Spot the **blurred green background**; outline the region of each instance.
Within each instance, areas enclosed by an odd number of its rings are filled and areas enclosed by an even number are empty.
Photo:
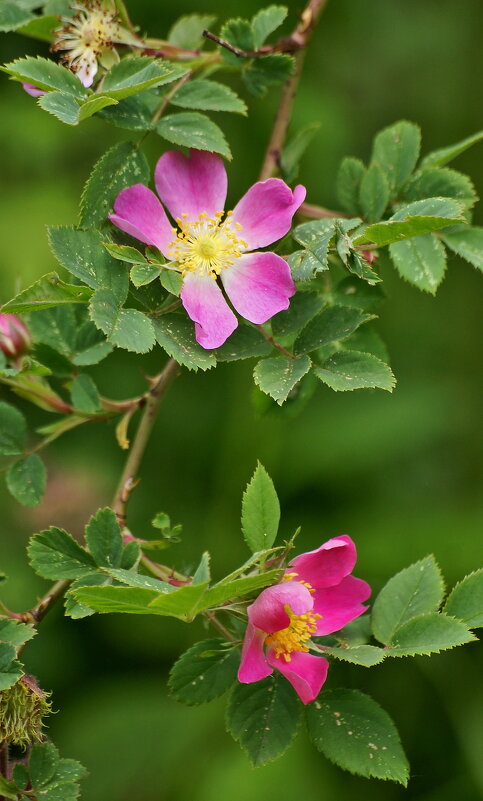
[[[454,256],[436,300],[404,284],[386,264],[381,266],[388,298],[378,326],[388,345],[398,385],[393,395],[379,392],[336,394],[321,387],[299,418],[257,417],[251,404],[251,363],[224,365],[205,375],[182,374],[166,398],[143,465],[143,479],[132,499],[129,522],[137,535],[149,534],[151,516],[162,509],[184,525],[184,542],[169,554],[179,569],[188,569],[206,546],[213,552],[214,574],[220,576],[247,555],[238,530],[241,493],[259,457],[272,475],[282,500],[282,535],[304,526],[299,542],[304,551],[339,533],[350,533],[360,549],[356,574],[368,579],[376,592],[390,575],[429,552],[436,553],[449,585],[482,564],[483,468],[481,337],[483,276]],[[177,705],[166,693],[166,677],[173,660],[202,633],[202,626],[149,618],[106,616],[71,623],[56,609],[42,624],[41,633],[24,654],[29,668],[55,696],[49,731],[64,755],[81,759],[91,771],[81,796],[86,801],[207,801],[221,797],[233,801],[306,798],[439,801],[483,799],[483,735],[482,648],[477,644],[430,658],[390,661],[370,670],[333,664],[327,686],[355,686],[373,695],[395,718],[413,767],[409,790],[344,774],[312,749],[303,731],[294,748],[275,764],[254,771],[236,744],[224,733],[223,700],[191,710]],[[397,119],[408,118],[422,125],[424,151],[455,142],[482,126],[474,91],[480,67],[481,1],[456,4],[451,0],[330,0],[312,43],[294,114],[293,129],[317,120],[322,124],[300,171],[311,201],[335,207],[334,180],[340,158],[350,154],[367,159],[374,132]],[[129,135],[95,119],[71,129],[37,109],[33,100],[5,77],[0,84],[2,110],[0,219],[2,227],[0,290],[3,300],[55,265],[46,245],[45,224],[75,223],[79,192],[94,162],[112,143]],[[22,511],[2,491],[3,525],[0,566],[13,577],[5,590],[5,601],[16,609],[28,608],[46,586],[27,569],[24,550],[28,534],[47,524],[64,525],[75,534],[98,506],[109,503],[124,457],[116,445],[112,425],[76,430],[51,447],[48,456],[50,480],[46,501],[36,510]],[[222,120],[235,157],[229,168],[231,203],[256,179],[279,93],[273,89],[266,100],[251,102],[249,119],[224,114]],[[161,37],[180,13],[215,12],[221,18],[252,14],[262,6],[254,0],[209,3],[139,0],[129,5],[137,24]],[[117,398],[144,387],[139,359],[118,352],[92,372],[102,391]],[[0,39],[2,61],[39,49],[36,43],[13,34]],[[481,148],[463,154],[455,165],[482,186]],[[153,165],[163,146],[151,135],[145,145]],[[142,361],[146,371],[159,369],[160,351]],[[303,4],[289,1],[292,26]],[[35,422],[47,422],[48,414],[38,411]]]

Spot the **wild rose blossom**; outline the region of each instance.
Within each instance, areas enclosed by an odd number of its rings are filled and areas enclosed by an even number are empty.
[[[356,548],[350,537],[344,535],[331,539],[315,550],[301,554],[291,561],[281,583],[266,588],[248,608],[248,623],[243,646],[238,678],[241,683],[256,682],[272,674],[275,667],[291,683],[304,704],[314,701],[326,679],[329,663],[324,657],[309,653],[311,635],[321,636],[337,631],[364,612],[369,607],[362,605],[372,591],[366,582],[350,575],[356,562]]]
[[[227,177],[222,158],[206,151],[191,150],[189,158],[174,149],[162,155],[155,168],[155,185],[162,202],[178,225],[178,229],[172,226],[157,196],[143,184],[136,184],[121,191],[114,202],[114,213],[108,216],[116,226],[146,244],[155,246],[170,260],[177,263],[183,276],[181,299],[186,311],[195,324],[196,340],[206,349],[216,348],[222,345],[238,325],[237,318],[227,303],[217,280],[219,276],[227,296],[238,313],[253,324],[261,324],[288,307],[295,288],[288,265],[281,257],[271,252],[257,251],[282,237],[290,230],[293,216],[305,198],[306,190],[301,184],[292,191],[281,179],[273,178],[254,184],[241,199],[232,211],[224,212],[227,189]]]
[[[0,349],[8,358],[15,358],[21,355],[30,348],[32,342],[29,332],[21,320],[13,314],[4,313],[0,313]]]

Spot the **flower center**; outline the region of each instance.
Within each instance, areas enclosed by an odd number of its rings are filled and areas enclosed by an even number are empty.
[[[293,614],[287,604],[285,610],[290,618],[290,623],[288,627],[268,635],[265,639],[265,644],[273,648],[277,658],[282,658],[287,662],[291,662],[291,652],[307,652],[309,648],[307,643],[315,632],[317,627],[317,620],[321,618],[321,615],[311,612],[300,615]]]
[[[194,222],[187,219],[188,215],[183,214],[181,218],[176,220],[180,230],[173,229],[174,239],[169,248],[168,254],[170,259],[179,263],[179,267],[183,274],[194,272],[202,276],[207,275],[215,279],[221,274],[222,270],[230,267],[248,245],[239,235],[241,228],[240,223],[233,223],[231,219],[232,212],[227,212],[223,221],[223,212],[217,212],[213,218],[208,217],[207,212],[202,212]]]
[[[119,25],[116,19],[116,14],[104,8],[95,1],[82,6],[73,5],[77,10],[77,14],[69,19],[62,18],[65,23],[64,27],[55,32],[56,36],[53,50],[70,51],[63,56],[63,60],[67,63],[69,67],[74,68],[81,59],[90,52],[94,55],[101,55],[104,47],[112,47],[112,42],[119,38]]]

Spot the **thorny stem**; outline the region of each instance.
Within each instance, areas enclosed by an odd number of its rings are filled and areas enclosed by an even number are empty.
[[[302,14],[301,21],[290,38],[291,41],[297,44],[298,50],[295,55],[295,68],[293,73],[284,85],[274,125],[259,178],[262,182],[271,176],[279,169],[282,152],[291,118],[293,106],[302,70],[306,47],[319,17],[328,0],[310,0]]]

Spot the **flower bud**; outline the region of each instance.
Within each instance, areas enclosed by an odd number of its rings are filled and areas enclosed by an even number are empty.
[[[12,314],[5,313],[0,315],[0,349],[7,357],[14,358],[18,357],[30,348],[31,344],[31,337],[28,330],[19,318]]]
[[[26,746],[42,739],[43,718],[51,712],[51,704],[48,699],[50,694],[44,693],[38,685],[34,676],[24,675],[16,684],[0,693],[0,742],[6,742],[13,745]]]

